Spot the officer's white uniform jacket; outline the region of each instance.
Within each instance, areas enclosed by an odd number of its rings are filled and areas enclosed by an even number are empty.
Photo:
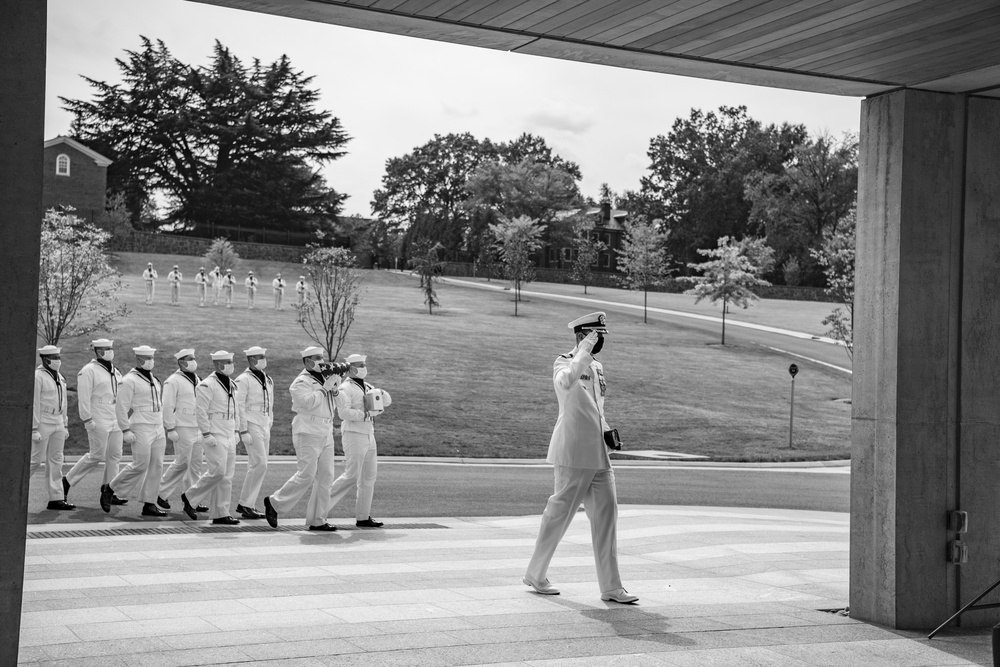
[[[247,277],[244,282],[245,286],[248,290],[256,290],[258,284],[258,280],[254,277]]]
[[[585,351],[575,348],[571,353],[558,356],[553,365],[553,382],[559,405],[559,412],[548,450],[547,461],[554,465],[578,468],[605,469],[610,467],[610,460],[603,437],[604,430],[610,430],[604,416],[604,406],[606,387],[602,365]]]
[[[40,364],[35,371],[32,422],[32,430],[38,430],[40,424],[66,426],[68,422],[66,382],[61,373],[56,372],[57,380]]]
[[[274,291],[279,291],[283,292],[286,284],[284,279],[277,279],[277,278],[272,281],[272,287]]]
[[[182,281],[182,274],[180,271],[176,271],[172,270],[168,275],[168,282],[178,284]]]
[[[269,430],[273,423],[273,400],[274,394],[272,378],[263,371],[259,371],[264,378],[263,382],[253,371],[248,368],[235,379],[239,388],[240,400],[242,404],[242,414],[243,420],[238,427],[241,432],[247,430],[247,422],[253,423]]]
[[[143,424],[162,425],[163,418],[162,389],[160,382],[150,374],[150,380],[134,368],[123,376],[119,385],[116,406],[116,413],[119,426],[124,430],[136,424]]]
[[[78,410],[80,418],[84,421],[91,419],[106,428],[117,430],[116,400],[122,376],[118,369],[112,365],[110,370],[98,360],[93,359],[78,372]]]
[[[194,280],[198,286],[207,286],[209,282],[208,276],[202,272],[196,274]]]
[[[212,287],[218,287],[222,285],[223,275],[221,272],[213,270],[209,275],[212,279]]]
[[[222,279],[222,283],[223,288],[232,288],[236,283],[235,277],[230,274],[226,274]]]
[[[238,425],[242,420],[239,393],[239,388],[234,380],[230,378],[228,391],[218,376],[218,372],[213,372],[201,381],[196,390],[196,414],[198,426],[202,433],[223,434],[229,436],[234,436]]]
[[[142,275],[143,279],[150,282],[159,277],[155,269],[150,269],[148,268],[144,270]]]
[[[165,379],[162,386],[163,408],[163,425],[168,431],[177,427],[197,428],[198,424],[196,416],[196,387],[199,380],[196,374],[190,374],[194,377],[193,381],[185,372],[179,369]]]
[[[300,294],[300,295],[305,293],[307,289],[306,283],[303,281],[298,281],[295,287],[296,293]]]
[[[360,433],[369,435],[374,434],[373,417],[364,410],[364,395],[372,390],[373,386],[362,380],[365,388],[363,391],[358,384],[359,380],[349,377],[340,385],[340,396],[337,404],[339,417],[343,420],[341,428],[341,433]],[[388,407],[392,401],[391,397],[387,391],[382,390],[383,400],[383,407]]]
[[[332,435],[332,429],[335,406],[339,404],[341,396],[333,397],[330,392],[323,391],[323,383],[308,371],[304,369],[295,379],[289,388],[292,400],[292,410],[296,413],[292,421],[292,427],[293,433],[301,433],[314,435]]]

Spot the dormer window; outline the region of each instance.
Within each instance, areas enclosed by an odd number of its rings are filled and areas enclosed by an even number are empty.
[[[56,175],[63,176],[70,176],[70,159],[68,155],[64,154],[60,154],[56,160]]]

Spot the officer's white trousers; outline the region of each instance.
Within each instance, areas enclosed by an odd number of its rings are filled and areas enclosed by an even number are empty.
[[[253,443],[245,446],[248,457],[248,467],[240,495],[239,504],[249,508],[255,507],[256,500],[260,492],[268,466],[268,457],[270,437],[270,427],[248,421],[247,427]]]
[[[145,283],[146,304],[151,304],[153,301],[155,293],[155,282],[148,280]]]
[[[356,491],[356,520],[361,521],[370,518],[374,487],[377,475],[377,448],[374,435],[351,432],[345,432],[343,436],[343,447],[345,455],[345,471],[334,481],[330,496],[330,510],[352,491]]]
[[[172,305],[177,305],[179,301],[179,284],[175,283],[171,283],[171,301]]]
[[[46,483],[49,501],[63,500],[64,495],[61,484],[64,446],[68,433],[65,427],[60,424],[52,424],[40,423],[38,429],[41,438],[39,442],[32,441],[29,475],[33,475],[40,467],[44,461],[46,468]]]
[[[165,499],[174,494],[182,484],[184,489],[191,487],[202,473],[202,463],[204,451],[200,433],[198,427],[185,427],[177,426],[176,430],[178,435],[178,440],[174,442],[174,460],[164,471],[161,479],[158,493],[159,497]]]
[[[281,290],[274,290],[274,308],[277,310],[282,310],[283,291]]]
[[[231,308],[232,306],[233,290],[230,286],[223,289],[227,308]]]
[[[104,470],[102,485],[110,483],[118,473],[123,447],[122,432],[115,422],[106,422],[93,419],[94,428],[87,430],[89,446],[89,451],[67,472],[65,476],[70,485],[74,486],[88,474],[103,464]]]
[[[162,471],[166,442],[162,424],[133,424],[131,428],[136,440],[131,444],[132,462],[121,470],[110,483],[112,490],[121,497],[127,497],[137,486],[139,489],[139,500],[144,503],[156,503]]]
[[[617,519],[617,504],[614,474],[612,469],[597,470],[554,466],[555,492],[549,499],[543,514],[534,552],[526,572],[528,577],[538,582],[546,581],[548,568],[558,544],[570,525],[582,502],[589,518],[599,586],[602,593],[612,591],[622,587],[618,566],[616,529]]]
[[[230,509],[232,490],[232,483],[235,472],[236,450],[236,433],[232,430],[211,431],[216,443],[215,445],[204,444],[204,453],[206,461],[206,469],[194,484],[184,492],[189,502],[196,506],[207,500],[210,518],[215,519],[231,516]]]
[[[298,434],[293,431],[293,444],[297,457],[297,471],[279,490],[270,496],[271,505],[279,515],[289,512],[309,490],[311,494],[307,505],[305,522],[307,526],[325,524],[330,504],[330,493],[334,478],[334,440],[332,434],[320,435]]]
[[[221,289],[221,285],[214,285],[213,288],[213,305],[218,305]]]
[[[207,286],[203,284],[198,284],[199,307],[203,307],[205,305],[207,293]]]
[[[254,308],[255,304],[255,298],[256,288],[247,288],[247,305],[250,309]]]

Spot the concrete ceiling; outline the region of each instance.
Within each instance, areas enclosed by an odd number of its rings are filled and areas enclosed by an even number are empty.
[[[208,4],[408,36],[563,59],[709,79],[850,96],[866,96],[902,87],[1000,97],[1000,3],[996,0],[377,0],[192,0]]]

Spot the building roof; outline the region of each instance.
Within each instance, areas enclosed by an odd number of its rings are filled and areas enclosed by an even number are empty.
[[[71,138],[61,135],[44,142],[44,147],[47,148],[61,144],[65,144],[89,157],[99,166],[106,167],[113,163],[111,160]]]
[[[696,0],[545,0],[197,0],[208,4],[383,32],[548,57],[701,78],[849,96],[867,96],[903,87],[1000,97],[1000,4],[992,0]]]

